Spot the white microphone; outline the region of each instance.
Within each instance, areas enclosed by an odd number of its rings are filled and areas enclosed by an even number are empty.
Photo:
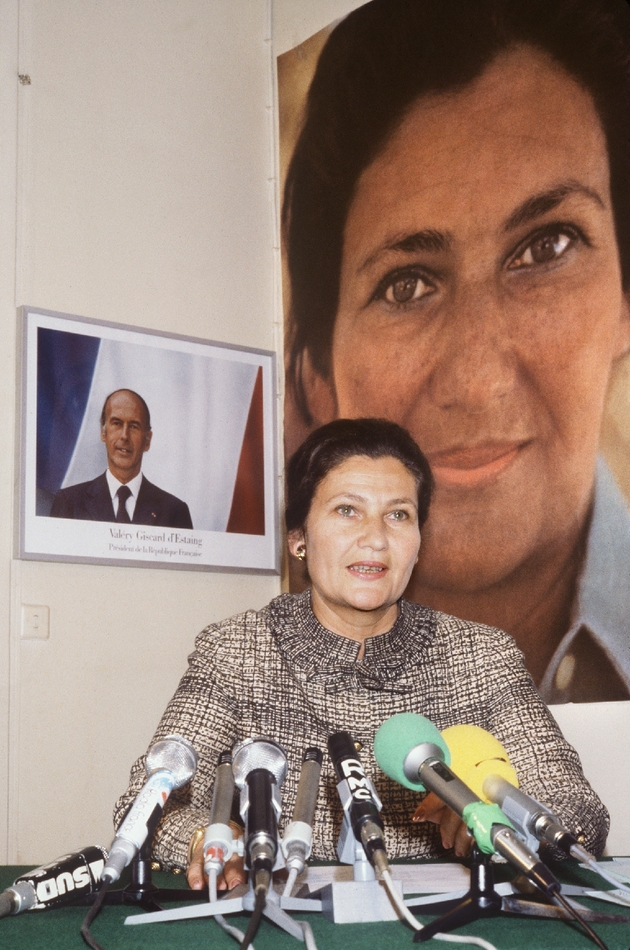
[[[123,870],[137,854],[158,823],[165,803],[172,791],[185,785],[195,774],[198,759],[196,751],[189,741],[179,736],[171,735],[153,744],[146,757],[146,768],[148,779],[136,798],[119,829],[110,849],[109,856],[102,873],[102,882],[112,883],[118,880]]]

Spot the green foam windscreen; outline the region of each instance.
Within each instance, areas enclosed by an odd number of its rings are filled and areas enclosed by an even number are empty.
[[[374,754],[379,767],[391,778],[398,783],[414,791],[424,791],[425,787],[419,779],[413,780],[406,776],[404,770],[404,762],[410,751],[421,745],[429,744],[437,747],[441,750],[444,762],[450,765],[450,753],[447,745],[436,726],[424,716],[413,713],[400,713],[389,718],[379,727],[374,740]]]

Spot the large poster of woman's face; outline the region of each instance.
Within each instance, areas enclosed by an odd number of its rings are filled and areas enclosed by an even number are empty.
[[[626,357],[630,344],[630,6],[623,0],[374,0],[278,59],[286,358],[286,450],[289,455],[310,429],[335,417],[383,416],[407,427],[430,461],[437,485],[407,597],[440,610],[505,629],[515,638],[542,697],[550,703],[630,699],[630,373]],[[293,567],[292,588],[305,586],[308,576]]]

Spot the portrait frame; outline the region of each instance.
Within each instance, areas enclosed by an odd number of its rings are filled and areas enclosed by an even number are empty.
[[[268,351],[99,320],[22,305],[18,311],[21,334],[19,432],[19,495],[16,514],[16,557],[23,559],[177,569],[278,574],[280,570],[277,459],[276,353]],[[102,499],[109,452],[101,422],[106,396],[120,389],[138,394],[150,411],[151,438],[141,458],[142,490],[147,482],[154,491],[149,508],[139,503],[129,524],[116,523],[112,496]],[[70,506],[64,499],[84,498],[87,490],[91,506],[98,482],[101,506],[95,519],[93,507]],[[184,509],[192,528],[183,526],[181,513]]]

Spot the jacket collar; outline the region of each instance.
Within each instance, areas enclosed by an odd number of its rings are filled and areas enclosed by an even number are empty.
[[[324,683],[330,688],[360,687],[377,690],[406,691],[412,687],[406,683],[407,674],[413,670],[433,637],[436,627],[436,618],[433,611],[400,599],[397,620],[388,632],[366,639],[363,659],[358,660],[359,643],[330,631],[321,625],[312,611],[310,589],[298,595],[283,594],[270,603],[271,628],[280,649],[303,681]]]

